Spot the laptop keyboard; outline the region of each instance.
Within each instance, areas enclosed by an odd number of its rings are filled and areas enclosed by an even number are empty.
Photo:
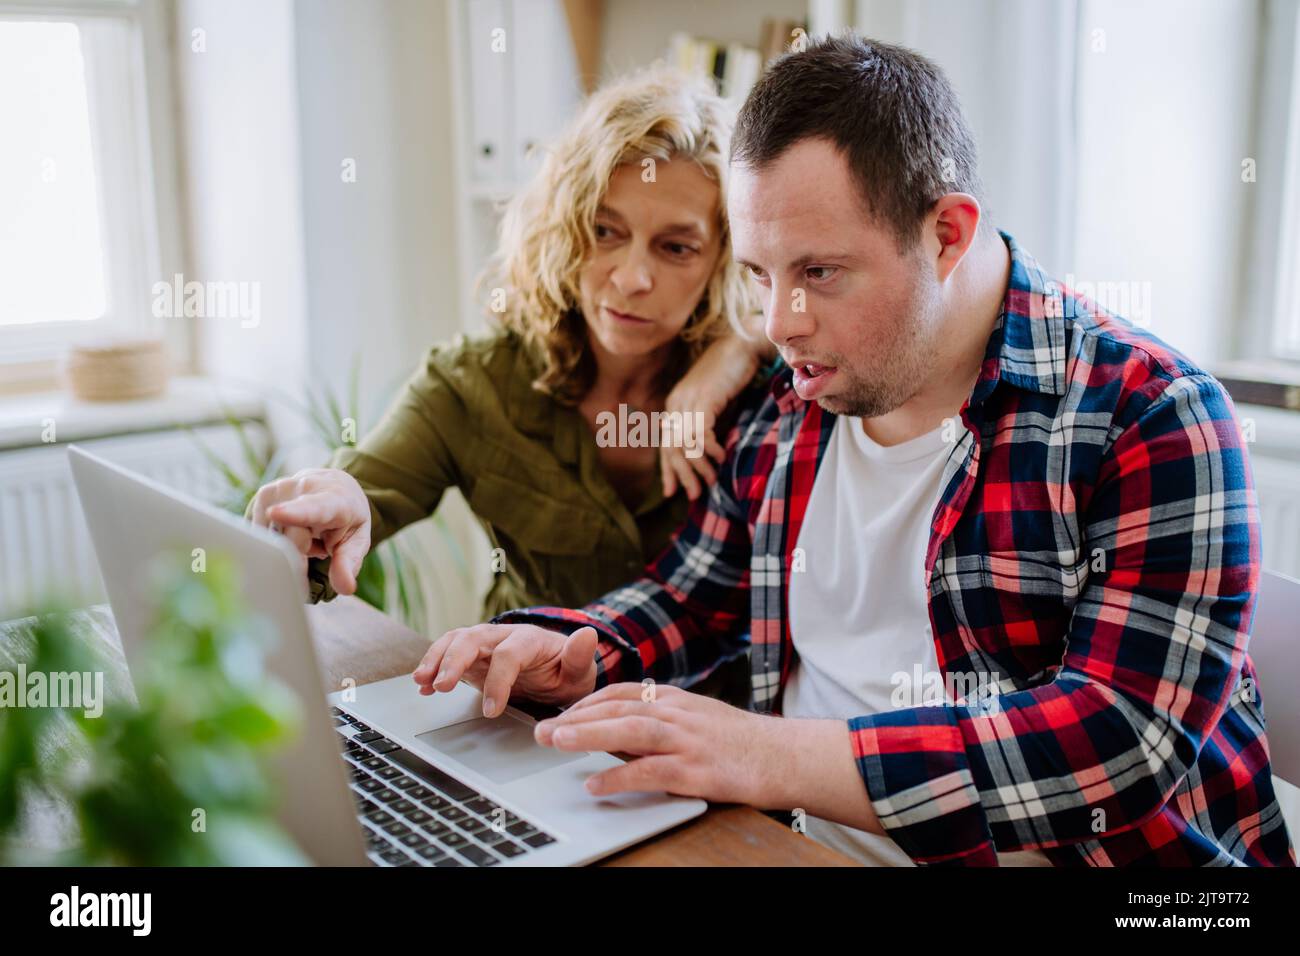
[[[556,842],[553,836],[492,802],[473,788],[378,733],[341,708],[331,707],[336,729],[343,739],[344,753],[370,859],[380,866],[490,866],[521,856]]]

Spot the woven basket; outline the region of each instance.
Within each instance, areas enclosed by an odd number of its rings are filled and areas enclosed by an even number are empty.
[[[126,401],[157,396],[165,390],[168,377],[168,361],[163,342],[159,340],[126,340],[75,346],[70,349],[64,365],[64,381],[73,395],[80,400],[97,402]]]

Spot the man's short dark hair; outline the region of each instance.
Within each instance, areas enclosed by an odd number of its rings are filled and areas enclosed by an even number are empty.
[[[912,50],[847,33],[814,41],[804,51],[788,53],[776,60],[750,93],[739,114],[732,142],[732,162],[759,170],[800,141],[819,138],[832,142],[845,156],[867,212],[896,235],[901,250],[914,246],[920,225],[937,200],[949,192],[966,192],[982,200],[975,143],[953,88],[937,65]]]

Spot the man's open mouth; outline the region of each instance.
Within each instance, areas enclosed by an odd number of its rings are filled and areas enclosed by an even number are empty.
[[[792,383],[797,394],[805,400],[814,400],[822,396],[834,384],[837,367],[810,362],[801,362],[791,365],[794,371]]]

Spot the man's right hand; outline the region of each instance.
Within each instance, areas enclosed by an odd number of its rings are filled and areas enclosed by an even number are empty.
[[[548,704],[569,705],[594,691],[597,671],[595,657],[599,636],[593,627],[581,627],[570,636],[531,625],[483,624],[449,631],[431,645],[413,675],[422,695],[451,691],[462,678],[483,690],[483,715],[493,718],[503,712],[512,695]]]
[[[338,594],[350,595],[356,591],[356,578],[371,543],[371,514],[368,500],[357,480],[340,468],[303,469],[292,476],[271,482],[259,489],[254,498],[250,517],[253,523],[279,531],[292,541],[302,556],[302,568],[305,575],[308,558],[330,558],[330,583]]]

